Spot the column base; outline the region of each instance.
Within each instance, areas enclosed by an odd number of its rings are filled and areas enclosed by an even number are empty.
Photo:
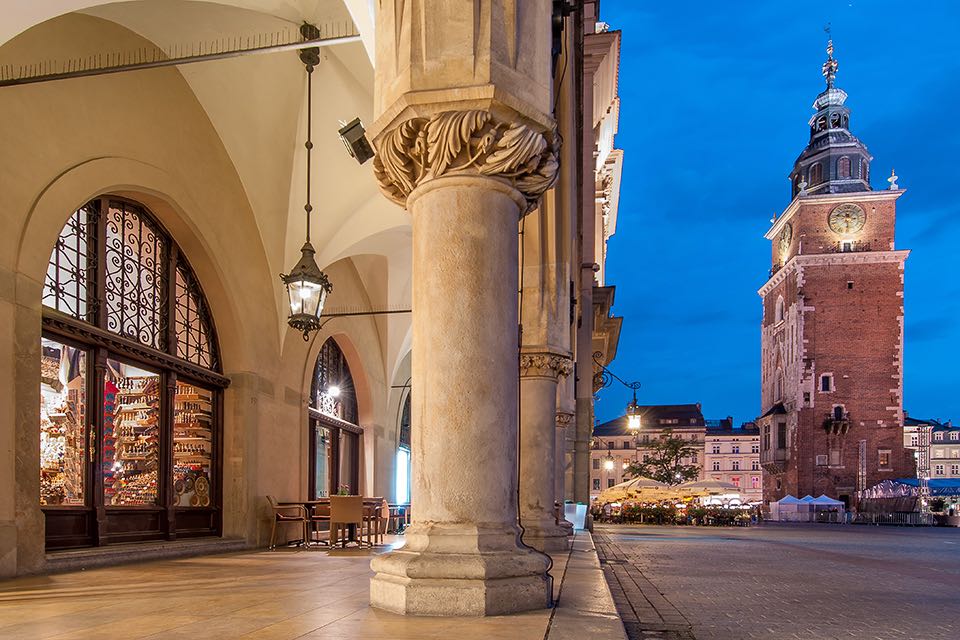
[[[572,533],[572,527],[569,531],[561,525],[556,524],[555,519],[550,517],[539,520],[528,522],[524,519],[523,524],[524,529],[523,542],[545,553],[549,553],[569,550],[570,541],[569,537]]]
[[[442,616],[494,616],[549,607],[550,595],[546,573],[548,558],[518,546],[516,527],[447,525],[418,522],[406,530],[407,544],[398,550],[372,558],[371,567],[376,573],[370,583],[370,604],[374,607],[405,615]]]

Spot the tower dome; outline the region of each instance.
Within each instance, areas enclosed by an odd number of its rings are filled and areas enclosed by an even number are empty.
[[[839,64],[833,56],[834,49],[832,39],[827,44],[827,59],[822,68],[827,88],[817,96],[813,104],[814,114],[809,121],[810,133],[809,143],[796,160],[790,176],[792,198],[798,195],[859,192],[872,190],[869,183],[869,164],[872,158],[864,144],[849,131],[850,110],[845,105],[847,93],[834,85]]]

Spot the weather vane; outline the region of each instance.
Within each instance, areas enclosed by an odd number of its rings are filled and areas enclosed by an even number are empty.
[[[823,65],[822,72],[827,82],[828,88],[832,88],[838,68],[838,64],[833,55],[834,48],[832,40],[831,27],[829,22],[823,29],[828,36],[828,42],[826,50],[828,57],[827,61]]]

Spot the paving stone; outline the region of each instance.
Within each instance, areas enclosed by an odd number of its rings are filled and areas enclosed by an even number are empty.
[[[938,529],[769,524],[745,529],[598,525],[593,539],[616,606],[631,640],[658,638],[666,640],[739,640],[744,638],[818,640],[853,638],[951,640],[960,637],[960,623],[953,614],[960,585],[960,557],[944,545],[960,541],[958,529]]]

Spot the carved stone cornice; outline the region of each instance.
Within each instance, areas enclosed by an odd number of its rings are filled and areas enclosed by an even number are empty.
[[[574,423],[574,414],[567,412],[556,412],[556,424],[557,428],[566,428]]]
[[[405,206],[407,198],[417,186],[434,178],[450,175],[478,175],[505,179],[522,194],[528,203],[527,211],[534,207],[542,194],[555,183],[558,173],[559,136],[554,130],[546,135],[523,123],[502,121],[488,110],[472,109],[440,112],[430,117],[411,118],[379,136],[375,143],[377,151],[374,161],[374,173],[381,190],[387,197],[401,206]]]
[[[547,377],[556,379],[565,378],[573,372],[573,363],[570,357],[547,352],[548,353],[524,353],[520,355],[520,369],[521,377]]]

